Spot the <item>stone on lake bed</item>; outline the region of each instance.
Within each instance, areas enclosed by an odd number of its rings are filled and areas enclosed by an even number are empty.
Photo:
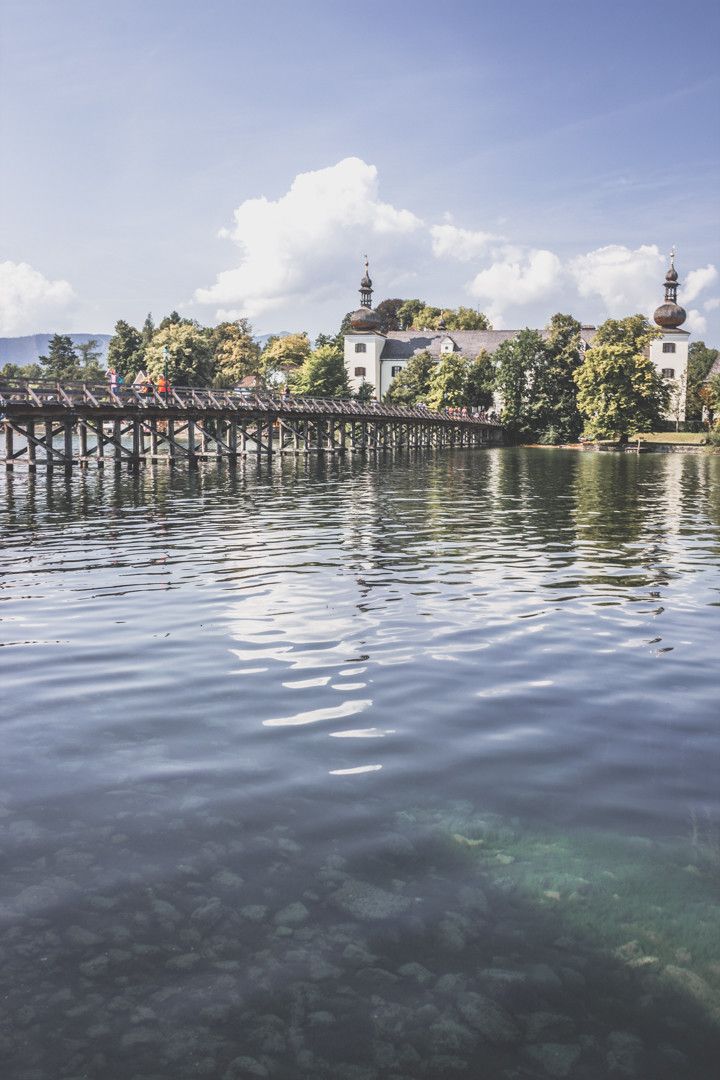
[[[580,1057],[581,1049],[577,1044],[544,1043],[536,1046],[527,1047],[527,1055],[541,1065],[547,1075],[553,1077],[562,1078],[570,1076],[572,1070]]]
[[[457,1004],[460,1012],[467,1024],[477,1031],[489,1041],[497,1043],[514,1043],[520,1040],[520,1030],[510,1014],[496,1003],[483,995],[473,992],[465,992],[460,995]]]
[[[411,900],[358,879],[350,878],[330,897],[335,904],[358,919],[369,921],[387,919],[407,911],[411,905]]]
[[[288,905],[275,914],[274,921],[280,926],[294,926],[299,925],[306,921],[309,916],[309,912],[306,906],[299,900]]]

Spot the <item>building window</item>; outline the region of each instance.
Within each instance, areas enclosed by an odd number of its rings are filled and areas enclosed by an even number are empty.
[[[675,368],[662,368],[662,376],[666,378],[673,379],[675,376]]]
[[[394,378],[402,371],[402,365],[393,365],[391,368],[391,377]]]
[[[366,373],[366,367],[355,367],[354,372],[355,377],[365,377]]]
[[[664,341],[662,349],[663,353],[675,353],[676,349],[675,343],[670,342],[670,343]]]
[[[366,343],[355,343],[355,353],[366,353]]]

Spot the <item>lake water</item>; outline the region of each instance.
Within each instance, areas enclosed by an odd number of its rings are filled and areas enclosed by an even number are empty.
[[[9,1080],[179,1080],[185,1078],[312,1080],[498,1080],[715,1077],[720,1048],[720,714],[717,675],[720,614],[720,457],[494,449],[351,461],[169,469],[28,477],[20,471],[0,478],[0,654],[2,677],[0,944],[0,1074]]]

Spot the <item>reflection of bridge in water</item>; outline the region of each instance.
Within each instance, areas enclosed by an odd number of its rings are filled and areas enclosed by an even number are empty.
[[[0,381],[0,418],[4,431],[4,463],[7,470],[21,463],[33,469],[39,465],[69,469],[78,466],[166,461],[194,463],[205,460],[237,460],[248,456],[271,457],[274,453],[293,454],[361,452],[373,453],[409,449],[482,446],[502,441],[502,427],[484,414],[462,416],[433,411],[423,406],[396,406],[378,402],[268,395],[204,388],[172,388],[165,394],[152,387],[112,387],[107,384],[60,383],[40,385],[22,380]]]

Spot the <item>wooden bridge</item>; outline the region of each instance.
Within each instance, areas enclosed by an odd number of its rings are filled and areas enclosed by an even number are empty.
[[[271,457],[274,453],[293,454],[361,452],[372,453],[413,448],[474,447],[502,441],[502,430],[498,422],[482,414],[464,416],[432,411],[424,406],[410,407],[342,399],[321,399],[192,387],[173,387],[163,394],[153,387],[112,387],[108,384],[64,383],[39,383],[22,380],[0,380],[0,422],[4,430],[4,455],[0,460],[9,471],[19,464],[34,470],[38,466],[70,470],[75,466],[153,462],[236,460],[251,455]]]

